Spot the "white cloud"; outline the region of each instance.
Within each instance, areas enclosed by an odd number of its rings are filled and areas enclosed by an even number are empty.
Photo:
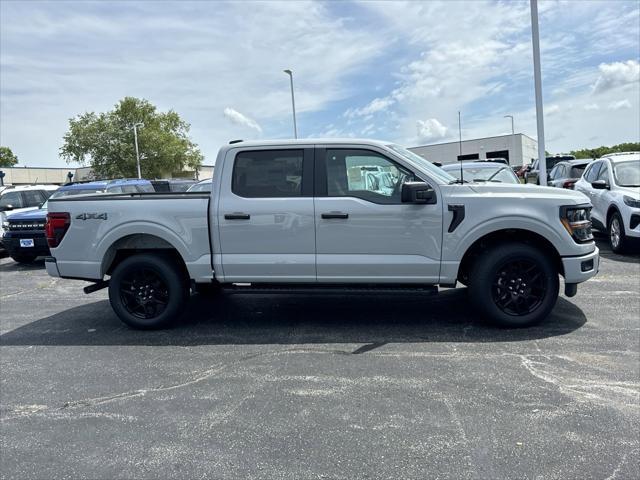
[[[423,121],[419,119],[416,123],[418,139],[423,142],[431,142],[440,140],[446,137],[447,131],[448,129],[435,118],[431,118]]]
[[[361,117],[367,117],[371,115],[385,110],[395,103],[394,99],[387,97],[383,98],[376,98],[368,104],[362,108],[350,109],[346,110],[344,115],[348,118]]]
[[[619,87],[640,82],[640,63],[636,60],[629,60],[625,62],[602,63],[599,66],[600,75],[593,86],[594,93],[601,93]]]
[[[627,99],[623,99],[625,100],[616,101],[609,104],[608,108],[611,110],[631,109],[632,107],[631,102]]]
[[[223,112],[225,117],[235,124],[241,125],[247,127],[256,131],[261,134],[262,130],[261,126],[254,120],[233,109],[229,107],[226,107]]]
[[[544,109],[544,113],[549,116],[554,115],[560,112],[560,108],[559,105],[555,104],[552,104]]]
[[[592,104],[587,104],[583,106],[584,110],[591,111],[599,110],[599,105],[595,103],[590,103]]]

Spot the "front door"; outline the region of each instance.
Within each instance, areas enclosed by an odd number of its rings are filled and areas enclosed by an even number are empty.
[[[220,237],[221,261],[225,282],[315,282],[315,236],[313,190],[313,148],[278,148],[230,151],[233,158],[225,160],[219,206],[217,212]]]
[[[384,151],[356,148],[327,148],[316,148],[316,186],[315,209],[316,215],[317,277],[319,282],[390,283],[437,283],[439,278],[442,230],[442,201],[439,197],[436,204],[409,204],[401,202],[402,182],[409,180],[419,180],[410,169],[389,157]]]

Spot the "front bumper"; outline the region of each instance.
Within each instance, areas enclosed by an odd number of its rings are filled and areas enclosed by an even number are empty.
[[[34,234],[24,234],[14,235],[13,232],[6,232],[2,240],[4,247],[11,256],[16,255],[22,255],[29,254],[27,255],[47,256],[51,254],[45,237]],[[28,239],[26,238],[32,239],[34,243],[34,247],[20,247],[20,239]]]
[[[599,269],[599,250],[596,246],[594,251],[586,255],[575,257],[563,257],[562,261],[564,273],[565,283],[570,284],[581,283],[591,278],[597,274]]]

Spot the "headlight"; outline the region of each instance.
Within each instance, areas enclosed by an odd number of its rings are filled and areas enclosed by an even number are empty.
[[[623,202],[627,205],[634,208],[640,208],[640,200],[637,200],[629,196],[624,195],[626,196],[623,196]]]
[[[591,206],[564,206],[560,207],[560,221],[568,232],[577,243],[585,243],[593,240],[590,216]]]

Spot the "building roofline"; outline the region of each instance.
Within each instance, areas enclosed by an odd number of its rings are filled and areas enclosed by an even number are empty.
[[[516,133],[514,134],[509,134],[484,137],[462,140],[462,143],[473,141],[505,137],[518,136],[523,136],[529,138],[530,140],[537,141],[529,136],[523,133]],[[433,143],[431,144],[421,145],[413,147],[407,147],[412,150],[419,148],[436,146],[440,145],[455,144],[461,143],[458,141],[452,141],[450,142]]]

